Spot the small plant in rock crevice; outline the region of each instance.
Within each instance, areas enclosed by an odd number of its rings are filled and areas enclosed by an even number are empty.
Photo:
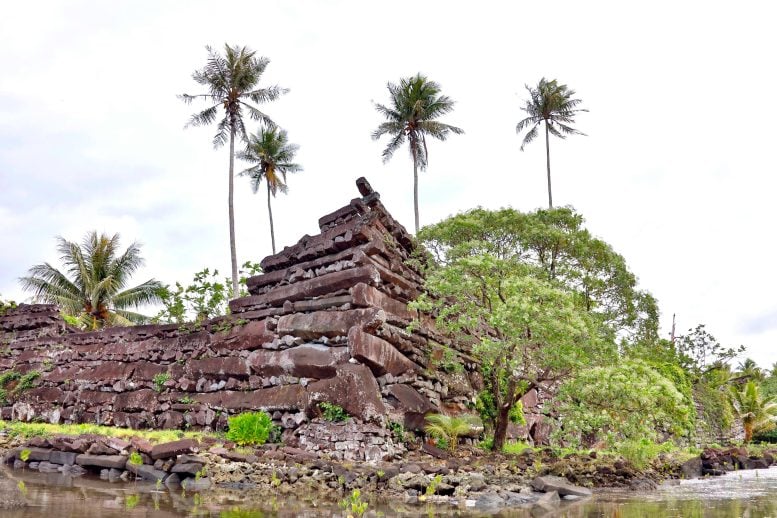
[[[157,392],[161,392],[164,388],[164,384],[171,379],[170,373],[165,372],[156,374],[153,378],[154,388]]]
[[[346,421],[349,417],[348,413],[340,406],[338,405],[326,402],[319,403],[319,408],[322,412],[322,416],[326,421],[335,422],[339,422]]]
[[[359,518],[365,514],[368,508],[369,504],[361,499],[361,491],[358,489],[353,489],[351,493],[346,498],[339,502],[339,506],[352,516]]]
[[[129,457],[129,460],[130,464],[135,465],[141,465],[143,464],[143,460],[141,455],[137,452],[132,452]]]

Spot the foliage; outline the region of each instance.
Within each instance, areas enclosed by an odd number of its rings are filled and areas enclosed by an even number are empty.
[[[694,385],[693,391],[694,397],[700,408],[701,412],[699,423],[709,433],[717,437],[723,436],[727,434],[734,422],[733,408],[727,395],[727,391],[722,390],[722,388],[703,381]]]
[[[627,360],[611,366],[596,367],[584,370],[561,386],[558,395],[558,411],[563,417],[563,427],[555,432],[555,437],[563,440],[565,444],[578,445],[583,438],[592,441],[604,439],[611,444],[621,441],[630,441],[644,438],[653,440],[666,433],[685,437],[693,431],[694,415],[693,402],[677,390],[674,384],[646,363],[639,360]]]
[[[206,320],[228,314],[228,301],[235,297],[230,288],[228,279],[220,279],[218,270],[206,268],[194,274],[192,283],[185,287],[177,281],[174,289],[166,285],[161,292],[161,301],[164,308],[155,316],[154,321],[160,323],[174,323],[181,324],[188,321],[200,323]],[[239,291],[238,296],[248,296],[246,285],[247,278],[262,272],[259,264],[248,261],[243,264],[239,272]]]
[[[437,489],[442,482],[443,478],[440,474],[434,476],[425,489],[425,496],[432,496],[436,493]]]
[[[754,360],[750,358],[745,359],[737,365],[738,374],[742,378],[748,380],[753,380],[759,382],[759,383],[764,381],[766,377],[766,372],[758,366]]]
[[[777,444],[777,428],[767,431],[756,433],[754,433],[753,440],[755,442],[761,442],[773,444]]]
[[[576,113],[589,111],[578,107],[582,100],[572,98],[576,93],[566,85],[558,83],[555,79],[549,81],[543,77],[536,87],[525,86],[529,94],[529,98],[521,109],[529,115],[516,125],[516,132],[520,133],[531,127],[525,135],[520,149],[523,151],[526,145],[534,140],[538,134],[540,125],[544,123],[546,140],[548,189],[549,208],[553,208],[550,175],[549,140],[549,134],[564,139],[567,135],[584,134],[571,126],[575,123]]]
[[[699,324],[695,328],[689,329],[686,335],[679,335],[676,339],[675,344],[681,365],[686,370],[699,376],[716,363],[726,363],[745,350],[744,346],[734,347],[723,347],[716,338],[707,331],[705,324]]]
[[[375,103],[375,108],[385,119],[371,135],[375,141],[388,134],[390,140],[382,154],[384,163],[391,159],[395,151],[407,141],[414,166],[414,192],[415,232],[419,232],[418,193],[418,185],[417,172],[425,170],[428,164],[427,136],[443,141],[451,134],[462,134],[464,130],[437,120],[452,111],[455,102],[441,93],[440,85],[419,73],[412,77],[402,78],[398,84],[389,82],[387,86],[390,96],[390,106]]]
[[[454,417],[441,414],[430,414],[425,417],[427,425],[423,428],[426,433],[436,438],[445,440],[451,451],[455,451],[458,443],[460,435],[465,435],[471,432],[473,427],[472,423],[468,419],[461,417]]]
[[[143,460],[141,455],[137,452],[132,452],[129,457],[129,462],[134,465],[141,465],[143,464]]]
[[[346,421],[349,417],[348,413],[344,410],[341,406],[327,402],[321,402],[318,406],[322,413],[323,418],[328,421],[333,422],[339,422]]]
[[[432,226],[425,227],[418,235],[419,239],[431,253],[435,264],[444,266],[463,258],[487,254],[510,263],[519,263],[534,267],[536,275],[575,294],[576,302],[612,332],[633,341],[656,341],[658,336],[658,310],[656,301],[650,294],[637,288],[637,278],[627,267],[625,259],[607,243],[594,237],[584,226],[584,218],[570,207],[524,213],[511,209],[489,210],[478,208],[458,214]]]
[[[155,391],[160,392],[164,389],[164,385],[171,377],[169,372],[157,373],[153,378],[153,382]]]
[[[403,424],[393,421],[388,421],[388,427],[391,432],[395,440],[401,443],[405,441],[405,432]]]
[[[271,196],[276,197],[278,190],[286,195],[288,191],[286,175],[303,170],[300,165],[293,162],[299,146],[288,143],[287,132],[275,127],[262,127],[257,134],[249,136],[245,151],[238,155],[240,159],[256,164],[239,173],[243,176],[248,176],[251,180],[251,186],[255,195],[261,182],[264,179],[267,187],[267,200],[271,234],[272,252],[276,253],[273,219],[271,205]]]
[[[23,462],[27,462],[31,454],[31,450],[26,448],[22,450],[21,451],[19,457]]]
[[[288,91],[277,86],[258,88],[260,79],[269,63],[269,58],[257,57],[255,52],[245,47],[224,45],[224,55],[207,46],[208,60],[203,68],[194,72],[192,76],[195,82],[207,89],[207,93],[193,95],[184,94],[179,97],[186,103],[190,103],[197,98],[203,98],[210,106],[192,116],[187,126],[199,126],[210,125],[218,120],[220,107],[224,109],[224,116],[217,124],[217,131],[212,142],[217,149],[228,142],[230,146],[228,190],[228,211],[229,221],[232,292],[238,292],[238,267],[235,242],[234,217],[234,153],[235,137],[238,136],[247,141],[248,135],[244,120],[246,114],[251,120],[260,121],[268,127],[274,127],[274,122],[254,105],[277,99]]]
[[[178,430],[139,430],[109,426],[101,426],[93,424],[56,424],[10,421],[0,421],[0,430],[4,430],[10,437],[20,437],[26,439],[34,437],[47,437],[55,435],[94,435],[123,438],[139,437],[145,439],[154,444],[178,440],[184,438],[201,439],[207,435],[201,432],[185,432]]]
[[[13,309],[17,307],[17,303],[11,300],[4,300],[0,298],[0,316],[4,315],[7,311]]]
[[[574,295],[557,288],[537,273],[537,269],[517,261],[484,254],[468,255],[450,260],[446,266],[432,271],[427,278],[427,293],[411,304],[413,308],[435,313],[440,327],[468,342],[475,340],[474,351],[480,359],[486,386],[495,410],[495,448],[502,448],[511,409],[526,392],[542,383],[560,381],[583,365],[590,364],[595,358],[614,354],[614,347],[603,340],[593,319],[577,306]]]
[[[729,393],[732,405],[737,416],[742,422],[745,432],[744,443],[750,443],[754,433],[766,432],[774,429],[777,423],[777,398],[763,398],[759,385],[753,381],[749,381],[744,385],[740,387],[731,386]]]
[[[615,447],[616,451],[626,460],[638,469],[646,469],[650,464],[659,454],[671,451],[675,447],[670,443],[666,443],[658,444],[646,438],[640,439],[633,439],[622,442]]]
[[[339,506],[347,512],[348,516],[361,517],[365,514],[368,508],[369,504],[361,499],[361,491],[358,489],[353,489],[350,495],[346,496],[346,498],[339,502]]]
[[[274,426],[271,417],[266,412],[261,411],[257,412],[246,412],[229,418],[228,423],[229,428],[225,438],[241,446],[248,445],[260,445],[266,442]]]
[[[517,455],[521,453],[527,449],[531,449],[531,445],[530,445],[524,441],[510,441],[505,443],[502,449],[502,453]]]
[[[140,246],[134,242],[123,252],[119,254],[119,234],[110,236],[92,231],[86,235],[81,245],[58,236],[58,250],[65,268],[64,273],[47,263],[33,266],[29,271],[29,276],[20,278],[23,289],[31,291],[37,300],[55,304],[66,314],[78,317],[81,327],[95,329],[110,325],[129,325],[148,321],[147,317],[128,309],[160,301],[161,284],[153,278],[135,287],[124,289],[132,276],[144,263],[140,255]]]

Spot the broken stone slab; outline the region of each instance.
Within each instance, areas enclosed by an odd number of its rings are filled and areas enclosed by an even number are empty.
[[[194,476],[203,469],[204,464],[195,462],[185,462],[183,463],[176,463],[172,468],[172,473],[182,473]]]
[[[198,446],[198,442],[193,439],[181,439],[181,440],[158,444],[154,446],[151,451],[151,456],[153,460],[169,458],[177,455],[193,453],[197,451]]]
[[[339,405],[349,414],[363,421],[381,420],[385,414],[385,407],[380,396],[380,389],[370,369],[363,365],[346,364],[338,367],[335,377],[308,384],[308,390],[310,406],[308,410],[308,415],[317,415],[317,410],[313,407],[321,402],[327,402]]]
[[[127,456],[121,455],[99,455],[81,454],[76,457],[76,464],[82,466],[124,469],[127,462]]]
[[[125,466],[126,470],[143,479],[148,481],[155,482],[159,480],[163,480],[167,477],[167,473],[154,467],[154,466],[146,464],[135,464],[129,461],[127,461]]]
[[[408,372],[421,370],[416,364],[406,357],[387,341],[365,332],[357,327],[352,327],[348,334],[349,349],[353,358],[369,366],[375,375],[379,376],[389,373],[396,376]]]
[[[345,311],[319,311],[311,313],[284,315],[278,320],[277,331],[278,335],[292,335],[306,339],[315,339],[322,336],[330,338],[347,334],[350,329],[355,326],[366,329],[375,329],[385,322],[386,318],[385,312],[377,308],[359,309]]]
[[[571,495],[575,496],[584,497],[593,495],[590,489],[575,485],[569,482],[566,478],[557,476],[548,475],[537,477],[532,481],[531,486],[537,491],[549,493],[555,491],[561,496]]]
[[[76,458],[78,454],[73,452],[65,452],[53,450],[50,454],[50,462],[57,464],[68,466],[75,464]]]

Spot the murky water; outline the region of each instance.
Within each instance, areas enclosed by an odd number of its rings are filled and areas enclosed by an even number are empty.
[[[72,478],[57,474],[41,474],[37,472],[4,469],[0,470],[0,517],[94,518],[99,517],[178,517],[182,516],[231,518],[344,516],[333,502],[315,502],[310,500],[310,495],[280,494],[268,496],[247,490],[217,490],[200,493],[170,492],[145,483],[112,483],[87,477]],[[499,516],[533,517],[540,516],[629,518],[636,517],[704,517],[777,517],[777,467],[767,470],[734,472],[714,479],[686,481],[651,492],[642,493],[609,491],[582,502],[566,502],[558,511],[525,510],[502,511]],[[399,504],[378,504],[373,501],[369,509],[380,511],[385,516],[485,516],[481,512],[433,506],[406,506]]]

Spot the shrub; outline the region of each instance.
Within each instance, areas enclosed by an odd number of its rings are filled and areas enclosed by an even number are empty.
[[[157,392],[161,392],[164,388],[164,384],[171,378],[170,374],[166,372],[156,374],[153,378],[154,387]]]
[[[334,404],[326,402],[319,403],[319,407],[322,412],[322,415],[325,420],[332,422],[337,422],[346,421],[349,416],[348,414],[341,406]]]
[[[141,465],[143,464],[143,460],[141,455],[137,452],[132,452],[129,457],[129,460],[130,464],[137,465]]]
[[[455,451],[458,442],[459,436],[464,435],[472,431],[473,426],[468,418],[447,416],[442,414],[431,414],[425,417],[427,424],[424,428],[425,432],[434,437],[438,440],[439,447],[441,440],[446,442],[449,446],[451,451]]]
[[[229,429],[226,435],[227,439],[241,446],[248,445],[260,445],[266,442],[274,426],[271,418],[265,411],[244,413],[229,418],[228,425]]]
[[[506,442],[502,449],[503,453],[508,454],[517,455],[523,452],[524,450],[532,448],[529,444],[524,441],[509,441],[511,442]]]
[[[670,443],[663,443],[659,444],[643,438],[644,439],[625,441],[616,446],[616,450],[622,457],[638,469],[644,469],[661,453],[671,451],[674,446]]]

